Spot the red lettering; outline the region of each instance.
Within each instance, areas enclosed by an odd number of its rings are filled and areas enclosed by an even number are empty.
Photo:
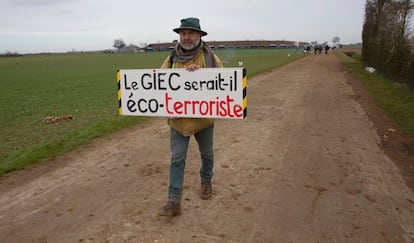
[[[169,111],[169,105],[168,104],[169,100],[172,100],[172,98],[168,96],[168,93],[165,93],[165,97],[166,109],[168,114],[175,114],[171,111]]]
[[[192,101],[193,104],[192,109],[192,114],[195,114],[196,109],[196,105],[200,104],[200,102],[198,101]]]
[[[199,110],[200,114],[205,116],[206,115],[208,114],[209,106],[207,101],[201,101],[200,103]],[[205,110],[203,111],[202,107],[203,105],[205,106]]]
[[[218,102],[216,101],[210,101],[209,108],[209,114],[212,115],[213,115],[214,105]]]
[[[227,107],[228,115],[229,117],[233,117],[235,116],[231,114],[231,112],[230,103],[234,101],[234,99],[231,99],[230,96],[227,96],[226,102],[227,100]]]
[[[243,110],[242,106],[238,105],[235,105],[234,108],[234,112],[237,118],[238,117],[242,117],[243,115]]]
[[[188,108],[187,108],[190,104],[191,106],[191,101],[184,101],[184,103],[185,109],[184,107],[185,110],[184,111],[186,115],[188,112]]]
[[[173,106],[174,107],[174,111],[178,114],[179,114],[179,115],[183,113],[183,111],[181,110],[183,107],[183,103],[179,102],[175,102]]]
[[[224,117],[227,116],[226,103],[226,101],[220,101],[220,111],[219,115]]]
[[[232,118],[235,117],[243,117],[243,110],[242,106],[234,103],[234,99],[227,95],[224,100],[220,100],[220,97],[218,97],[214,100],[194,100],[174,101],[172,96],[171,98],[168,93],[165,93],[165,98],[166,112],[170,115],[196,115],[198,114],[202,116],[213,115],[225,118],[226,117]]]

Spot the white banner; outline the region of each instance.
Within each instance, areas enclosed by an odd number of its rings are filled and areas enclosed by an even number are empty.
[[[190,117],[197,118],[215,118],[244,119],[247,114],[247,100],[246,93],[247,77],[245,68],[202,68],[192,72],[182,69],[124,69],[117,72],[119,110],[119,115],[136,116]]]

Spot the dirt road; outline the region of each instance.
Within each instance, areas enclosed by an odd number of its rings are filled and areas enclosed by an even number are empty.
[[[166,201],[169,160],[169,129],[164,118],[156,118],[144,124],[95,140],[91,145],[83,147],[45,164],[11,174],[0,181],[0,242],[290,242],[294,243],[325,242],[414,242],[414,196],[402,175],[412,175],[412,171],[403,171],[383,150],[383,137],[358,101],[362,98],[354,92],[339,60],[332,54],[308,57],[248,80],[248,119],[243,121],[219,120],[215,128],[215,174],[213,184],[214,194],[212,199],[206,201],[199,198],[199,157],[194,140],[190,144],[182,205],[184,214],[171,219],[158,216],[158,210]]]

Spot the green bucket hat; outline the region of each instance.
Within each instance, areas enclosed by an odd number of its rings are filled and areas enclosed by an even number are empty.
[[[190,17],[191,18],[181,19],[181,23],[180,27],[173,29],[174,32],[178,33],[183,29],[192,29],[201,32],[203,37],[204,36],[208,34],[200,28],[199,20],[198,18]]]

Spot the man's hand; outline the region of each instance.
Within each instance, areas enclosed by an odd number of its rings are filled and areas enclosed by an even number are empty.
[[[191,65],[185,67],[185,69],[191,72],[199,69],[201,67],[195,64],[191,64]]]

